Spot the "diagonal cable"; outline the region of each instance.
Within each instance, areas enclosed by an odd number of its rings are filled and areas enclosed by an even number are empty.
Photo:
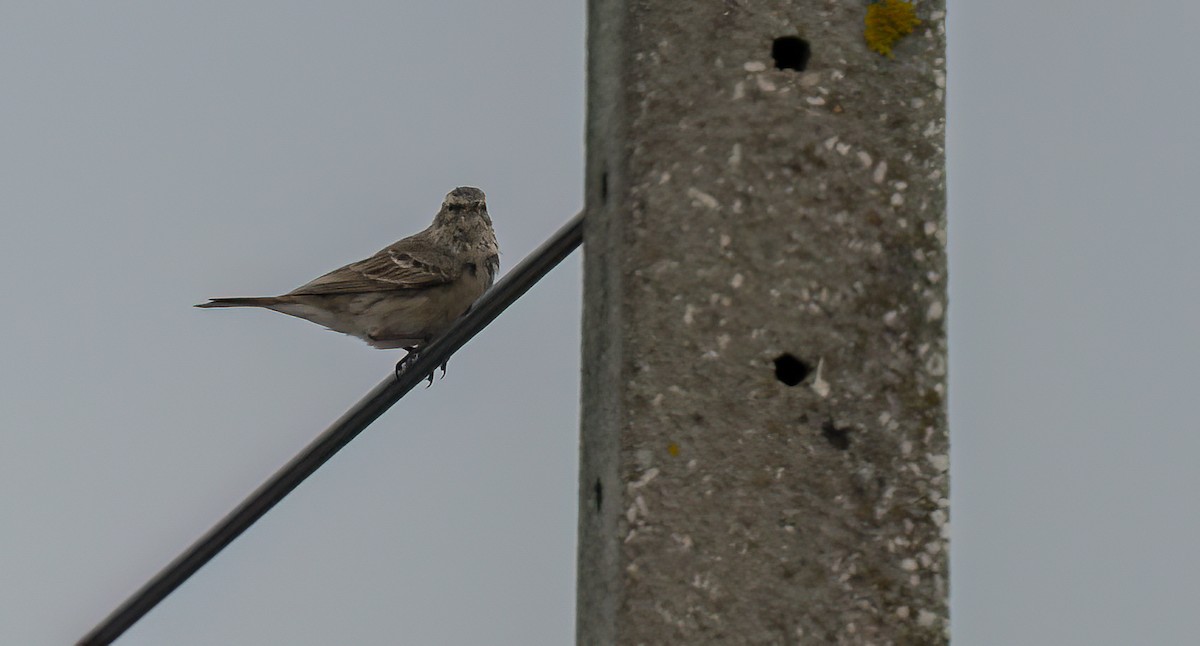
[[[526,258],[489,291],[444,335],[429,346],[399,375],[386,378],[226,516],[130,597],[77,643],[81,646],[93,646],[110,644],[228,545],[375,420],[485,327],[582,243],[585,214],[581,212]]]

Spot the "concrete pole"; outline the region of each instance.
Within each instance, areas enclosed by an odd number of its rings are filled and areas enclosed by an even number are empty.
[[[894,43],[892,59],[870,49],[863,34],[867,2],[836,0],[755,1],[591,0],[589,18],[587,204],[577,638],[580,644],[943,644],[947,642],[948,452],[945,388],[944,2],[920,1],[915,31]],[[903,18],[901,3],[892,0],[881,6]]]

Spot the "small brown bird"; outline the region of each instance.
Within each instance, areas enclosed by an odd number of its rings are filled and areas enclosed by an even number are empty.
[[[472,187],[458,187],[448,194],[429,228],[390,245],[369,258],[338,268],[288,293],[275,297],[217,298],[195,307],[206,308],[235,307],[262,307],[307,320],[363,340],[379,349],[405,348],[412,354],[447,330],[493,284],[499,267],[499,251],[483,191]]]

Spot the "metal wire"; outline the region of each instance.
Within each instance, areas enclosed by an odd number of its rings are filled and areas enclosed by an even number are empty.
[[[219,522],[130,597],[77,643],[81,646],[94,646],[110,644],[228,545],[375,420],[485,327],[582,243],[584,214],[580,212],[483,296],[447,333],[429,346],[400,374],[385,379]]]

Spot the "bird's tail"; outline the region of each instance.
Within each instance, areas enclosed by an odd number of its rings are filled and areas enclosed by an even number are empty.
[[[218,298],[212,299],[208,302],[195,305],[195,307],[202,308],[248,307],[269,307],[273,305],[278,301],[277,297],[243,297],[239,298]]]

